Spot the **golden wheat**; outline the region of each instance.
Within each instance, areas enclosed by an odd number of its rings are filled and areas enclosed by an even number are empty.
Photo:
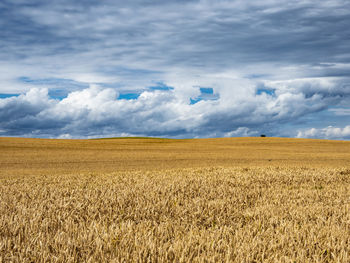
[[[243,166],[244,161],[237,168],[234,163],[222,166],[167,169],[152,169],[133,166],[135,160],[130,160],[127,165],[122,166],[122,171],[106,172],[100,163],[100,171],[60,169],[43,165],[50,156],[34,159],[35,151],[24,155],[22,160],[13,153],[14,167],[10,167],[9,159],[1,159],[7,165],[0,173],[0,262],[350,262],[350,171],[344,151],[338,154],[327,152],[328,162],[318,168],[312,157],[294,166],[292,162],[278,161],[252,162],[250,166]],[[69,143],[77,143],[65,141],[47,150],[53,152],[63,146],[69,148]],[[337,156],[343,163],[343,167],[333,167]],[[131,147],[141,147],[142,142],[130,143]],[[220,147],[216,149],[217,159],[227,157],[220,157]],[[84,152],[83,148],[74,146],[76,151]],[[142,156],[141,164],[147,158],[147,153]],[[104,158],[96,156],[96,164]],[[174,153],[168,149],[163,155]],[[68,160],[69,156],[61,156],[62,160]],[[141,154],[136,154],[134,159],[140,158]],[[114,157],[118,154],[109,149]],[[21,156],[21,147],[16,154]],[[175,162],[178,168],[183,164]],[[35,170],[38,163],[42,166]],[[123,161],[116,158],[116,163]]]

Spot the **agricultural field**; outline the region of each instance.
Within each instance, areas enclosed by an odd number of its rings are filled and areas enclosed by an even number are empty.
[[[275,138],[235,138],[178,140],[142,138],[123,138],[92,140],[61,140],[10,138],[0,138],[0,262],[350,262],[350,142],[339,141]]]

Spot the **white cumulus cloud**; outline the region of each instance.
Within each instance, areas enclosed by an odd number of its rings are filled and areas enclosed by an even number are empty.
[[[205,79],[202,84],[208,83],[213,89],[214,99],[202,99],[194,104],[190,103],[192,98],[199,95],[199,86],[181,86],[166,90],[144,90],[136,99],[119,99],[119,92],[115,89],[92,85],[88,88],[70,92],[64,99],[55,99],[50,97],[48,89],[43,89],[34,88],[19,96],[10,98],[0,99],[0,135],[36,136],[47,137],[74,138],[81,137],[116,136],[122,134],[175,137],[211,137],[234,136],[254,136],[261,133],[278,136],[280,128],[283,124],[311,114],[325,110],[330,105],[339,103],[348,98],[348,91],[335,89],[339,82],[327,82],[325,88],[319,83],[320,88],[305,91],[305,85],[310,87],[316,82],[312,79],[308,85],[307,80],[303,80],[303,85],[297,85],[294,89],[286,88],[291,83],[273,84],[265,83],[261,86],[273,89],[274,93],[262,92],[257,92],[258,87],[248,80],[218,81],[214,79]],[[313,131],[299,132],[298,137],[313,136]],[[325,133],[328,138],[338,138],[336,134],[337,130],[333,133]],[[185,89],[191,92],[181,92]],[[320,90],[326,90],[323,94]]]
[[[349,125],[342,128],[338,127],[334,127],[330,126],[325,128],[313,128],[302,131],[299,131],[297,137],[302,138],[310,138],[331,139],[350,139],[350,125]]]

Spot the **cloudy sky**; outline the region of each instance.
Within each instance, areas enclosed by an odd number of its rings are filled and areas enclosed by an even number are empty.
[[[211,0],[196,1],[186,0],[171,1],[161,0],[96,1],[84,0],[1,0],[0,8],[0,136],[12,136],[62,138],[85,138],[119,136],[150,136],[180,138],[254,136],[264,134],[271,136],[340,139],[350,139],[350,1],[342,0],[254,1],[239,0],[235,1]]]

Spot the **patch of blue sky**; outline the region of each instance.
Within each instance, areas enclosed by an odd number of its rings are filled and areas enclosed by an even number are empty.
[[[140,93],[121,93],[117,99],[120,100],[134,100],[138,99],[138,98],[140,95]]]
[[[213,88],[200,88],[201,95],[202,94],[213,94],[214,92],[213,93]]]
[[[197,102],[204,100],[201,98],[196,98],[194,99],[190,98],[190,105],[195,105],[193,104],[199,103]]]
[[[258,88],[256,91],[256,95],[260,95],[264,93],[271,96],[275,96],[275,89],[274,89]]]
[[[16,97],[20,95],[21,94],[6,94],[0,93],[0,99],[3,99],[12,97]]]
[[[205,100],[203,101],[210,100],[218,100],[219,98],[219,94],[215,94],[213,88],[199,87],[200,93],[200,95],[198,97],[194,98],[190,98],[190,104],[192,105],[198,103],[200,101]]]

